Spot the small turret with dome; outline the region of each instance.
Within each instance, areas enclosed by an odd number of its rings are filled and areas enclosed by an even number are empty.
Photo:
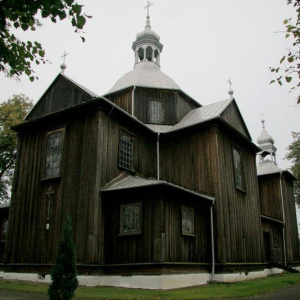
[[[283,171],[277,166],[276,159],[276,153],[277,149],[274,145],[274,141],[273,137],[268,134],[265,128],[265,121],[266,120],[262,119],[262,131],[260,135],[257,140],[258,145],[262,151],[258,152],[259,158],[258,171],[258,175],[266,174],[269,173],[273,173]],[[271,159],[266,159],[269,155]]]
[[[148,5],[144,7],[147,8],[146,26],[144,30],[136,35],[136,40],[132,43],[132,48],[135,54],[134,59],[134,69],[121,77],[108,92],[108,94],[122,90],[129,87],[146,87],[162,89],[180,90],[179,85],[172,79],[160,70],[160,57],[163,47],[163,46],[160,42],[160,37],[151,29],[150,22],[149,7],[153,4],[148,1]]]

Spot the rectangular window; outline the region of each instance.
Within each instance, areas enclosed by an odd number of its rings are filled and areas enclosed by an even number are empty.
[[[181,207],[182,221],[182,234],[185,235],[195,235],[194,220],[194,208],[189,206],[182,205]]]
[[[59,176],[60,172],[62,157],[63,143],[64,131],[65,130],[61,129],[48,133],[47,136],[46,154],[45,171],[45,177],[52,177]]]
[[[245,189],[244,184],[243,172],[242,167],[241,155],[239,151],[235,148],[233,148],[233,157],[234,175],[235,187],[241,190],[243,190]]]
[[[7,236],[8,228],[8,219],[3,219],[1,231],[1,240],[5,240]]]
[[[120,206],[120,234],[122,235],[135,234],[140,234],[141,232],[141,204],[140,202],[138,203],[134,203],[123,205]]]
[[[119,165],[120,167],[125,168],[131,170],[133,169],[133,163],[132,165],[133,157],[133,137],[123,132],[121,132],[119,146]]]
[[[158,100],[149,100],[149,123],[154,124],[162,124],[163,122],[163,102]]]

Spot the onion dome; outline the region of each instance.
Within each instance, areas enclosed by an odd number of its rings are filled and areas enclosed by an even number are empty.
[[[269,135],[265,129],[264,122],[266,121],[262,120],[263,128],[261,134],[257,140],[257,142],[259,146],[262,145],[267,145],[265,144],[273,145],[275,141],[274,140],[272,137],[272,136]]]
[[[274,140],[267,132],[264,125],[265,121],[263,120],[261,120],[263,128],[261,134],[257,140],[258,145],[261,149],[262,151],[258,153],[260,157],[260,161],[263,162],[265,157],[268,155],[272,155],[271,156],[272,161],[276,162],[276,153],[277,149],[274,145]]]

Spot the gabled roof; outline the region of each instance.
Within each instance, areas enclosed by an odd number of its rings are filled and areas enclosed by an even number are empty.
[[[29,120],[35,118],[63,109],[76,105],[91,99],[99,96],[76,82],[72,79],[61,73],[59,73],[29,113],[24,120]],[[62,101],[61,97],[53,97],[53,95],[63,95],[65,86],[69,86],[68,90],[69,94],[62,99],[65,101]],[[80,92],[81,96],[78,96],[78,92]],[[70,93],[71,89],[75,92]],[[66,99],[69,97],[71,99]]]
[[[232,99],[227,99],[229,100],[226,100],[211,104],[192,110],[185,115],[181,121],[172,127],[169,131],[170,132],[178,130],[198,124],[200,124],[213,119],[217,118],[221,116],[221,114],[232,101]]]
[[[163,185],[171,187],[199,197],[211,201],[215,201],[215,198],[199,193],[172,183],[165,181],[162,180],[148,179],[137,176],[133,176],[128,174],[121,174],[121,175],[117,177],[103,187],[101,188],[101,192],[104,192],[120,190],[128,190],[128,189],[145,187]]]

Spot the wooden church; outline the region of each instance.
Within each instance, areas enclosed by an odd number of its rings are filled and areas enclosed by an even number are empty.
[[[268,140],[270,148],[261,149],[252,142],[250,135],[231,91],[229,91],[229,99],[203,106],[188,95],[169,77],[160,70],[160,58],[163,47],[158,36],[151,28],[148,13],[145,29],[137,35],[132,47],[135,61],[134,69],[120,78],[105,96],[98,96],[67,77],[62,70],[26,118],[25,122],[13,128],[19,135],[18,154],[10,210],[9,227],[3,264],[5,273],[24,273],[48,274],[54,261],[58,242],[67,216],[72,218],[77,257],[78,272],[90,285],[93,280],[98,284],[151,288],[169,288],[199,284],[212,280],[228,280],[229,276],[246,277],[250,274],[259,276],[272,268],[272,264],[295,264],[299,259],[297,226],[292,186],[293,175],[278,168],[276,162],[264,160],[266,154],[274,154],[274,145]],[[257,177],[256,153],[261,157],[261,171]],[[269,163],[276,171],[263,167]],[[258,144],[264,145],[263,136]]]

